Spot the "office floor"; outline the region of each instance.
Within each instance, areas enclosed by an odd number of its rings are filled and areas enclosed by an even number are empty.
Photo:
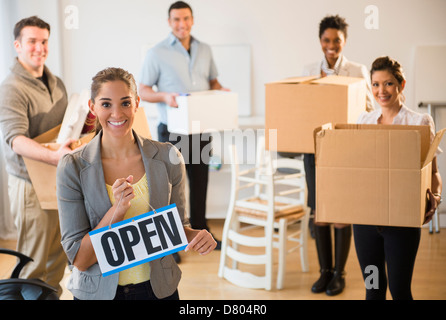
[[[318,263],[314,240],[309,238],[309,261],[310,271],[306,273],[301,272],[298,252],[294,252],[287,257],[287,268],[284,288],[280,290],[274,289],[270,291],[247,289],[236,286],[217,276],[220,257],[220,251],[215,251],[206,257],[190,252],[181,254],[182,260],[180,267],[183,273],[179,288],[180,298],[190,300],[296,300],[304,299],[309,300],[364,300],[364,285],[357,260],[353,240],[346,268],[346,287],[343,293],[334,297],[329,297],[324,294],[313,294],[310,290],[313,283],[318,277]],[[423,228],[420,246],[418,253],[412,285],[414,299],[419,300],[446,300],[446,276],[444,272],[446,264],[446,229],[441,229],[440,233],[429,234],[428,228]],[[15,258],[10,258],[1,254],[0,259],[0,278],[7,278],[10,274],[15,263]],[[220,238],[224,221],[220,219],[212,219],[209,226],[216,237]],[[0,241],[0,247],[15,248],[15,241]],[[61,299],[68,300],[72,299],[70,292],[65,289]],[[61,282],[64,288],[65,279]],[[278,264],[275,264],[275,272]]]

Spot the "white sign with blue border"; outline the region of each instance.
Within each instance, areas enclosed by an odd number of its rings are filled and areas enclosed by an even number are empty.
[[[176,205],[173,204],[168,206],[146,213],[122,221],[90,232],[89,235],[102,273],[104,277],[121,271],[162,257],[185,249],[188,244],[184,230]]]

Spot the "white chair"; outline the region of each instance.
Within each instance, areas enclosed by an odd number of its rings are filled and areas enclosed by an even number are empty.
[[[272,160],[270,152],[264,150],[264,140],[260,139],[258,143],[257,160],[255,167],[247,170],[241,171],[238,163],[236,146],[230,146],[232,176],[231,181],[231,196],[222,236],[222,243],[219,276],[226,279],[236,285],[243,287],[272,290],[273,262],[273,248],[278,248],[279,252],[277,282],[277,290],[283,288],[287,254],[300,249],[301,268],[303,272],[308,272],[307,241],[308,223],[310,210],[306,205],[306,186],[302,161],[293,159],[280,159]],[[240,263],[251,265],[264,265],[264,275],[260,276],[248,271],[240,271]],[[282,174],[276,171],[281,167],[292,168],[296,173]],[[265,231],[259,236],[246,231],[254,227],[261,228]],[[240,199],[240,191],[244,189],[251,190],[251,195]],[[256,247],[264,247],[264,254],[252,254]],[[246,247],[250,247],[251,253],[242,252]],[[289,242],[298,243],[288,249]],[[295,229],[293,233],[288,233],[291,228]]]

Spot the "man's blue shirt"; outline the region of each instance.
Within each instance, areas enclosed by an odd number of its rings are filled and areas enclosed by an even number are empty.
[[[191,37],[190,50],[190,54],[176,37],[171,33],[166,39],[156,45],[147,52],[140,75],[140,83],[147,86],[156,87],[158,92],[190,93],[189,92],[209,90],[210,86],[209,81],[217,78],[218,74],[213,58],[210,46]],[[158,108],[161,123],[167,124],[167,112],[165,103],[158,103]]]

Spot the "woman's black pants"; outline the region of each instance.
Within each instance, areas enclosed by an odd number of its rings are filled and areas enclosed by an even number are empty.
[[[411,284],[415,261],[419,245],[421,234],[421,228],[355,225],[354,225],[353,228],[354,238],[357,255],[363,276],[366,288],[366,299],[371,300],[386,299],[387,283],[393,300],[412,300]]]

